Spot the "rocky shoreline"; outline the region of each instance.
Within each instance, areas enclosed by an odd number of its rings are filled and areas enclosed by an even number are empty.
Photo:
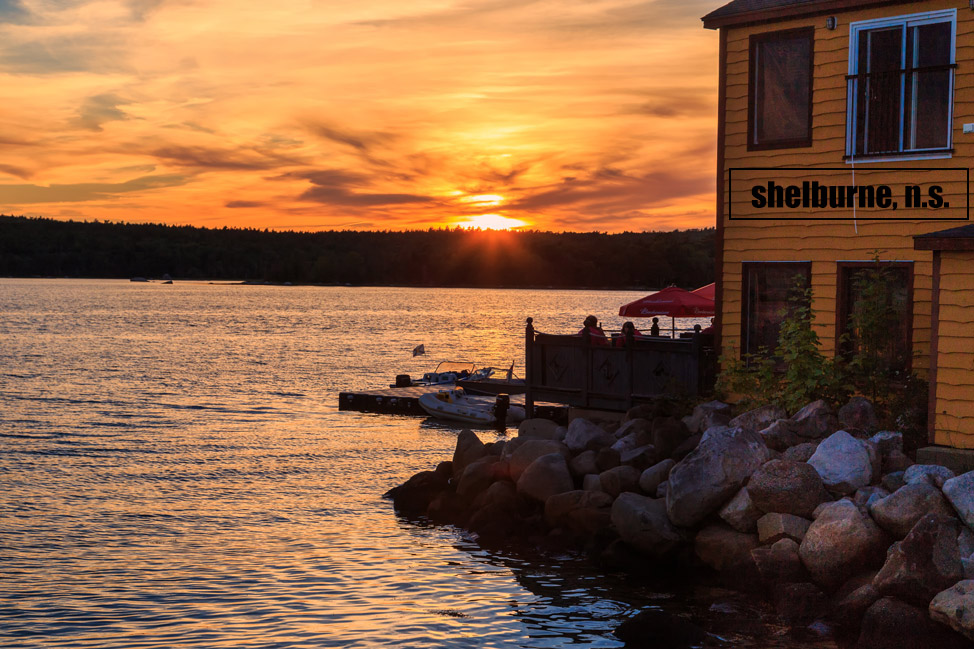
[[[453,458],[389,491],[397,513],[470,529],[484,544],[512,542],[578,548],[602,565],[639,574],[678,573],[688,579],[712,579],[770,601],[782,624],[859,649],[931,647],[974,647],[974,471],[958,476],[943,466],[914,464],[904,452],[901,432],[875,430],[876,418],[869,400],[857,397],[835,413],[819,400],[791,415],[770,405],[730,418],[730,405],[715,401],[697,406],[689,417],[677,418],[667,402],[632,408],[620,424],[574,419],[567,428],[541,418],[522,421],[516,437],[485,444],[470,429],[460,432]],[[622,622],[614,633],[629,646],[692,646],[701,642],[691,631],[671,637],[681,620],[660,620],[660,611],[649,610]]]

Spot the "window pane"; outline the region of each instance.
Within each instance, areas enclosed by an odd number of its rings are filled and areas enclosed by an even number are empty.
[[[911,334],[909,326],[910,297],[909,292],[910,272],[907,267],[883,267],[882,283],[867,282],[867,274],[877,272],[870,268],[843,268],[840,277],[843,298],[842,310],[838,315],[849,338],[842,347],[843,354],[848,357],[855,353],[863,350],[864,344],[879,347],[878,351],[891,372],[904,371],[909,368],[911,351]],[[863,341],[856,326],[857,318],[884,319],[886,333],[881,340]],[[873,290],[870,295],[863,295],[862,290]]]
[[[910,147],[915,149],[932,148],[946,148],[949,143],[948,107],[950,99],[950,70],[917,70],[912,81],[912,127]],[[912,31],[914,67],[946,65],[950,63],[950,23],[938,23],[913,27]]]
[[[773,38],[758,41],[754,49],[754,79],[756,84],[753,97],[755,104],[754,109],[753,144],[765,144],[807,139],[810,133],[809,110],[811,81],[810,62],[812,43],[810,36],[803,35],[787,38]]]
[[[777,347],[781,324],[786,316],[789,305],[788,299],[799,278],[803,286],[808,287],[809,264],[800,263],[774,263],[762,264],[754,263],[745,265],[744,283],[746,291],[742,351],[747,354],[761,354],[770,355]]]
[[[868,75],[867,86],[867,111],[866,135],[868,153],[876,153],[896,151],[900,150],[900,114],[902,43],[903,28],[897,27],[892,29],[870,30],[864,35],[867,41],[866,62]]]

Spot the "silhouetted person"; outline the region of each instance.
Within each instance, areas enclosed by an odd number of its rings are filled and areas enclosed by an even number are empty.
[[[654,317],[652,320],[652,325],[650,331],[650,336],[660,336],[660,328],[658,322],[658,318]]]
[[[588,315],[583,322],[583,327],[578,334],[584,337],[587,332],[591,344],[600,345],[609,345],[608,340],[602,328],[598,326],[598,319],[593,315]]]

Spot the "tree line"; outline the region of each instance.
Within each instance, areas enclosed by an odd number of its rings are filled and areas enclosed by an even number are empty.
[[[259,281],[279,283],[470,287],[659,288],[673,284],[690,289],[713,281],[715,229],[693,229],[664,232],[587,233],[530,231],[501,231],[453,228],[404,231],[336,231],[306,232],[229,228],[215,229],[172,225],[66,221],[44,218],[0,215],[0,276],[16,277],[159,278],[169,274],[173,279]]]

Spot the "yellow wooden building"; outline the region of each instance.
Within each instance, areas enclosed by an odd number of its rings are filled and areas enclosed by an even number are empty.
[[[773,347],[788,289],[798,277],[812,288],[817,331],[827,353],[843,353],[841,335],[858,296],[855,276],[878,256],[886,265],[901,318],[890,332],[891,357],[900,370],[915,372],[930,379],[930,442],[935,448],[974,449],[974,225],[970,225],[969,174],[974,154],[974,9],[970,0],[882,1],[854,0],[734,0],[703,17],[704,27],[719,30],[719,110],[717,176],[717,301],[719,346],[724,354],[761,353],[761,348]]]

